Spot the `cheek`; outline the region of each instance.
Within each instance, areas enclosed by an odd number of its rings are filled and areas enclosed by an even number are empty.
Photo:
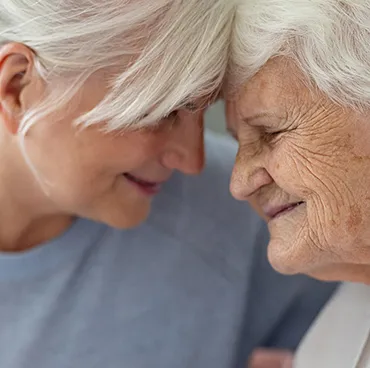
[[[271,176],[278,187],[290,195],[305,199],[310,191],[309,187],[312,187],[311,179],[308,171],[307,170],[307,159],[303,157],[295,145],[288,142],[282,142],[279,146],[270,150],[270,158],[268,162],[268,171]]]
[[[277,185],[291,194],[296,195],[304,199],[309,199],[313,196],[319,197],[332,196],[338,197],[346,187],[344,179],[348,174],[346,170],[346,166],[341,157],[330,153],[329,146],[327,152],[323,153],[308,140],[308,143],[303,139],[285,139],[279,146],[272,150],[271,158],[269,168],[274,179]]]
[[[65,162],[59,166],[61,170],[53,168],[48,170],[45,174],[47,177],[47,189],[51,197],[62,206],[71,207],[78,207],[83,206],[95,200],[95,199],[112,190],[115,182],[117,180],[115,176],[106,174],[100,169],[98,162],[95,168],[85,166],[77,162]]]
[[[341,208],[338,204],[342,202],[343,195],[347,192],[345,183],[340,181],[342,177],[340,168],[336,167],[333,160],[329,157],[324,157],[314,152],[302,142],[294,142],[286,141],[281,143],[279,147],[272,151],[272,157],[269,170],[277,186],[285,192],[306,202],[305,210],[306,216],[305,227],[309,227],[310,237],[327,244],[326,238],[328,234],[328,230],[336,226],[338,222]]]
[[[351,261],[357,260],[359,248],[365,243],[361,240],[369,236],[368,231],[370,215],[370,200],[366,201],[370,179],[370,165],[363,160],[359,163],[353,155],[348,155],[348,151],[335,147],[336,151],[328,145],[323,145],[321,149],[304,144],[286,144],[276,151],[276,155],[271,163],[275,178],[275,182],[284,190],[290,194],[299,196],[306,201],[306,227],[313,249],[317,248],[320,252],[322,260],[325,253],[338,261],[342,260]]]
[[[117,177],[118,173],[118,166],[112,164],[113,159],[109,157],[101,150],[92,150],[77,141],[58,139],[50,139],[51,143],[44,139],[34,140],[28,145],[28,150],[29,158],[36,173],[42,189],[52,201],[62,206],[69,207],[73,205],[81,205],[93,200],[93,198],[101,195],[112,188]]]

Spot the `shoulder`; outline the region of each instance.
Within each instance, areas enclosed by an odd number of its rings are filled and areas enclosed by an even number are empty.
[[[359,360],[359,351],[362,351],[361,358],[362,363],[369,363],[369,342],[370,323],[369,319],[370,287],[366,285],[346,283],[342,285],[327,304],[303,340],[297,352],[294,365],[300,368],[316,367],[320,366],[341,368],[358,366]]]

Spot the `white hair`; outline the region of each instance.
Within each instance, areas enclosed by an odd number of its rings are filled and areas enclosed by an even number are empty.
[[[107,69],[116,70],[112,75],[109,91],[103,101],[76,121],[84,126],[106,121],[108,131],[118,130],[130,126],[141,127],[157,121],[172,111],[200,98],[210,96],[220,86],[227,66],[229,41],[234,13],[233,1],[228,0],[0,0],[0,45],[12,42],[23,43],[36,53],[35,70],[49,85],[48,96],[34,109],[26,113],[21,123],[22,133],[26,132],[33,124],[56,109],[66,107],[78,90],[93,73]]]
[[[271,58],[278,56],[289,57],[295,61],[309,81],[336,102],[347,106],[365,108],[370,107],[370,0],[239,0],[232,40],[230,74],[231,83],[244,82],[256,74],[261,67]]]

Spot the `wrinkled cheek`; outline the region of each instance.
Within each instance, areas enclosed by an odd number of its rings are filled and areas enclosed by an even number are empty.
[[[268,172],[272,177],[277,186],[287,193],[293,196],[300,198],[304,198],[308,195],[309,191],[307,186],[304,181],[302,170],[304,171],[305,167],[300,166],[290,153],[286,152],[282,152],[282,153],[275,155],[269,160],[268,165]]]
[[[334,166],[336,161],[333,158],[327,157],[311,150],[313,148],[306,145],[290,142],[286,142],[282,147],[277,150],[273,157],[272,166],[276,170],[277,176],[277,183],[279,184],[281,179],[281,187],[285,186],[288,192],[299,196],[305,198],[314,193],[318,194],[335,188],[335,180],[332,182],[330,175],[334,174],[339,174],[340,169]]]
[[[336,206],[330,206],[321,200],[317,201],[312,200],[309,207],[308,216],[309,228],[312,235],[312,244],[317,250],[317,256],[321,258],[321,263],[324,265],[336,264],[344,262],[349,263],[354,260],[355,248],[354,240],[355,238],[353,233],[349,232],[346,226],[346,221],[348,221],[348,210],[344,205],[342,211],[338,211]]]
[[[337,249],[333,247],[334,241],[338,236],[338,231],[333,228],[329,229],[323,218],[323,216],[309,204],[304,206],[294,215],[274,224],[269,225],[271,235],[271,239],[269,249],[269,259],[274,268],[280,272],[286,274],[304,273],[307,274],[320,267],[330,264],[340,262],[340,258],[337,254]]]
[[[351,264],[368,264],[370,260],[370,232],[369,225],[370,213],[366,210],[364,206],[360,204],[356,204],[355,199],[350,204],[342,203],[337,215],[333,215],[333,211],[327,208],[328,214],[322,219],[316,220],[316,226],[319,242],[321,246],[330,256],[328,260],[328,264],[346,263]]]
[[[343,172],[336,167],[325,166],[319,168],[311,176],[310,192],[307,202],[310,227],[316,234],[319,246],[324,250],[329,252],[333,257],[333,261],[343,261],[353,250],[354,241],[358,236],[363,225],[364,217],[362,206],[358,201],[356,194]]]
[[[311,240],[309,237],[309,230],[307,226],[306,210],[303,207],[301,210],[297,209],[296,212],[269,223],[269,228],[271,237],[269,247],[269,260],[273,267],[280,272],[286,274],[293,274],[303,272],[315,262],[316,257],[313,251]]]

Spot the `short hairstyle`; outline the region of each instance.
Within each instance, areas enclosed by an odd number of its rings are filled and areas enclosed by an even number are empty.
[[[315,85],[333,100],[340,104],[352,107],[370,108],[370,0],[238,0],[234,30],[232,38],[231,59],[229,76],[230,82],[234,86],[249,79],[270,59],[277,56],[289,57],[295,61],[309,81]]]
[[[103,101],[91,111],[80,117],[77,122],[85,126],[106,121],[108,131],[118,130],[130,126],[141,127],[157,121],[173,110],[197,99],[211,95],[221,85],[227,65],[229,41],[234,13],[233,1],[227,0],[42,0],[33,1],[16,0],[0,0],[0,46],[14,41],[26,45],[35,52],[35,71],[49,84],[48,96],[34,109],[26,113],[21,125],[23,133],[36,122],[56,109],[66,106],[86,80],[95,72],[107,69],[116,70],[111,78],[109,91]]]

